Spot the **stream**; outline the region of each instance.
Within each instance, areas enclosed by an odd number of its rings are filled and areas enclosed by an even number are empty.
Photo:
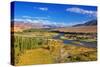
[[[62,36],[64,36],[64,33],[59,33],[59,35],[54,36],[53,39],[57,39],[62,40],[64,44],[70,44],[78,46],[82,46],[92,48],[97,48],[97,42],[93,43],[95,42],[88,42],[75,40],[66,40],[59,38]],[[80,44],[73,44],[73,42],[80,42]]]

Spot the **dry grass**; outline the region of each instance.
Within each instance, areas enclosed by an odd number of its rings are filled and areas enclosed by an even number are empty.
[[[82,26],[78,27],[73,27],[63,28],[55,29],[62,32],[76,32],[79,33],[77,32],[81,33],[79,32],[86,33],[96,33],[97,31],[97,26]]]
[[[48,50],[43,49],[41,48],[37,48],[39,49],[28,50],[18,58],[21,58],[19,59],[19,63],[16,65],[24,65],[37,64],[48,64],[46,63],[50,64],[48,63],[53,63],[52,57],[51,56]]]

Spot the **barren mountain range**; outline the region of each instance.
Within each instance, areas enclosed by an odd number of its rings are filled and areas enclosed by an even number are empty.
[[[74,26],[68,27],[62,27],[54,25],[45,25],[41,23],[34,23],[19,21],[12,21],[11,26],[11,31],[18,32],[16,31],[20,31],[20,32],[26,29],[35,28],[37,29],[42,28],[53,28],[56,30],[64,32],[97,32],[97,20],[93,20],[86,22],[82,24],[72,25]],[[55,29],[55,28],[56,28],[57,29]]]

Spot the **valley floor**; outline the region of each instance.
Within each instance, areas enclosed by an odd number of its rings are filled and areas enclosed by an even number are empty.
[[[14,42],[12,48],[14,48],[15,52],[16,53],[11,53],[14,54],[15,60],[14,58],[15,63],[13,64],[18,65],[24,65],[39,64],[45,64],[60,63],[73,62],[88,61],[96,61],[97,59],[97,48],[95,48],[84,46],[85,44],[82,45],[80,42],[76,41],[72,41],[72,43],[66,42],[68,43],[64,43],[63,40],[73,39],[73,40],[79,37],[78,36],[82,37],[80,39],[80,40],[89,41],[87,40],[82,38],[85,36],[77,35],[73,37],[75,38],[69,38],[65,36],[72,36],[72,34],[70,34],[60,35],[59,37],[55,38],[54,37],[54,36],[58,36],[59,35],[58,33],[50,32],[33,32],[35,33],[31,32],[23,32],[21,33],[16,33],[13,35],[12,35],[14,38]],[[96,39],[94,39],[88,42],[94,43],[95,41],[96,43]],[[78,45],[73,45],[76,44]],[[91,45],[92,47],[92,44]]]

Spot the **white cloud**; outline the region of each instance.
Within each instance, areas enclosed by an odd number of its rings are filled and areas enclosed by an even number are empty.
[[[45,17],[38,17],[40,16],[35,17],[24,15],[26,16],[22,16],[23,19],[42,19],[46,20],[49,19],[49,16]]]
[[[30,19],[24,19],[20,18],[22,19],[16,18],[18,19],[14,19],[14,21],[22,21],[26,23],[28,22],[32,22],[32,20]]]
[[[14,19],[14,21],[23,21],[25,23],[29,22],[32,23],[39,23],[49,25],[53,25],[51,24],[56,25],[59,26],[57,25],[61,26],[63,26],[67,25],[63,22],[56,22],[48,20],[40,19],[32,19],[28,18],[26,19]]]
[[[50,18],[46,17],[32,17],[35,19],[45,19],[45,20]]]
[[[24,21],[24,19],[20,19],[16,18],[18,19],[14,19],[14,21]]]
[[[39,9],[43,11],[47,11],[49,9],[46,7],[40,7]]]
[[[34,17],[28,16],[24,15],[26,16],[22,16],[22,18],[32,18]]]
[[[29,22],[33,22],[33,20],[29,19],[25,19],[25,21]]]
[[[46,7],[34,7],[34,9],[37,9],[43,11],[48,11],[48,8]]]
[[[52,21],[41,19],[34,19],[26,18],[28,19],[24,18],[19,18],[21,19],[17,18],[13,20],[16,21],[21,21],[34,23],[39,23],[50,24],[51,22]]]
[[[90,16],[95,16],[96,17],[97,16],[97,12],[96,11],[86,10],[81,8],[75,7],[71,7],[73,8],[67,8],[66,11],[68,11],[76,13],[86,14]]]
[[[60,26],[64,26],[67,25],[63,22],[58,22],[52,21],[48,18],[50,18],[50,16],[44,17],[38,17],[40,16],[33,17],[25,15],[26,16],[21,16],[21,18],[15,18],[14,21],[23,21],[25,23],[29,22],[32,23],[39,23],[49,25],[55,25]]]

